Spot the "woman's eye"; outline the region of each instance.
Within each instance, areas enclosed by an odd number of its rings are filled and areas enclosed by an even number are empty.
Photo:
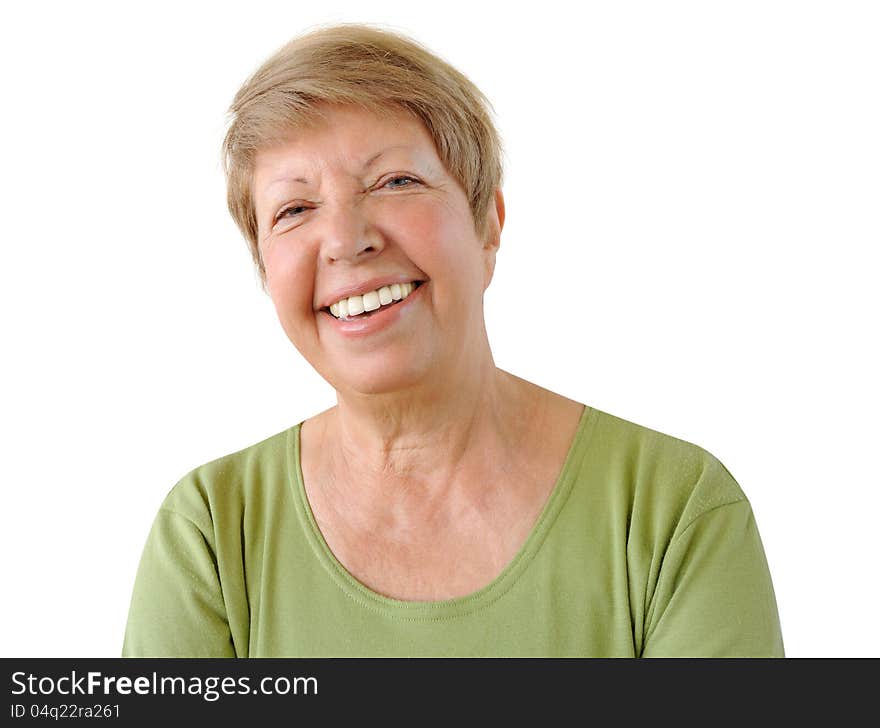
[[[416,182],[415,178],[407,176],[399,176],[391,178],[387,183],[386,181],[386,186],[398,187],[409,186],[411,185],[392,185],[392,183],[403,180],[407,180],[410,182],[414,183]]]
[[[300,205],[296,205],[285,208],[279,212],[276,218],[276,222],[286,217],[293,217],[299,211],[309,209],[305,207]]]

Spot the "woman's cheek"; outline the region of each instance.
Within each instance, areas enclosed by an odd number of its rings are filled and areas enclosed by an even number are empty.
[[[392,237],[402,245],[404,252],[410,252],[419,257],[429,256],[438,251],[438,246],[444,246],[447,233],[448,220],[444,216],[444,207],[435,199],[425,196],[398,201],[394,211]]]
[[[304,255],[296,253],[293,249],[278,246],[264,258],[267,275],[267,286],[278,313],[288,325],[305,316],[313,317],[314,279],[315,266]]]

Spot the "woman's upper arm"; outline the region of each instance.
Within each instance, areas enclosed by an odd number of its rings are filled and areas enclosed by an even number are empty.
[[[192,520],[163,506],[154,520],[139,564],[126,627],[122,653],[123,657],[234,657],[235,653],[228,622],[214,553],[205,534]]]
[[[664,557],[647,620],[642,657],[785,657],[775,595],[765,554],[750,504],[744,499],[736,502],[718,506],[699,515],[671,543]]]

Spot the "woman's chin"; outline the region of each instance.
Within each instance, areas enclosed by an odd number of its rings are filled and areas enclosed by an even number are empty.
[[[414,367],[411,362],[408,366],[396,366],[390,362],[381,362],[374,365],[361,366],[358,371],[337,372],[330,383],[339,393],[349,392],[359,394],[386,394],[405,390],[417,385],[425,380],[426,372],[419,367]]]

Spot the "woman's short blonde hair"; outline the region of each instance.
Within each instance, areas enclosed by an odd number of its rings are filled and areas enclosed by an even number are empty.
[[[259,150],[287,138],[298,128],[306,127],[321,118],[321,104],[352,104],[381,115],[407,110],[422,122],[433,139],[439,157],[467,194],[477,233],[482,239],[487,233],[488,211],[494,200],[494,190],[502,185],[502,142],[490,116],[491,104],[475,84],[452,66],[410,38],[394,32],[363,24],[338,24],[307,32],[284,45],[259,67],[237,92],[229,109],[231,120],[222,148],[229,211],[247,241],[265,291],[266,274],[258,246],[258,230],[252,191],[254,159]]]

